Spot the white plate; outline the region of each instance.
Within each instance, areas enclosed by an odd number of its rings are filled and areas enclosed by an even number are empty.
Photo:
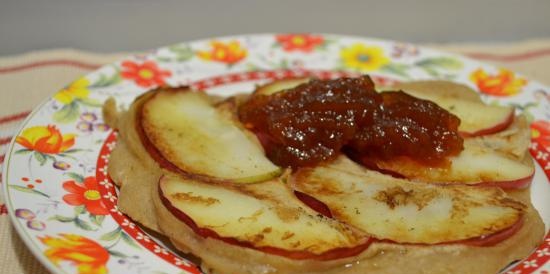
[[[458,56],[402,43],[364,38],[329,35],[255,35],[226,37],[179,44],[159,49],[144,56],[135,56],[114,64],[105,66],[64,88],[40,106],[27,118],[7,152],[3,172],[4,194],[9,213],[17,231],[31,250],[52,272],[59,273],[170,273],[198,273],[198,267],[171,251],[141,230],[137,225],[116,209],[117,191],[106,175],[106,163],[117,136],[103,124],[100,105],[111,95],[127,106],[137,95],[160,85],[180,86],[189,85],[218,94],[229,95],[235,92],[252,90],[255,84],[279,78],[306,75],[325,77],[365,73],[371,74],[382,85],[397,81],[425,79],[447,79],[463,83],[479,90],[486,102],[507,105],[513,104],[532,119],[533,140],[531,150],[538,163],[532,189],[533,201],[548,227],[550,220],[550,188],[548,180],[550,173],[550,113],[549,98],[550,89],[536,82],[527,80],[519,75]],[[509,273],[547,273],[550,269],[549,235],[543,244],[528,258],[514,267]]]

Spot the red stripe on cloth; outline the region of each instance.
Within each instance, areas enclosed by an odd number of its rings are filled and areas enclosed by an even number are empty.
[[[6,144],[8,144],[11,140],[14,137],[12,136],[8,136],[10,137],[0,138],[0,146]]]
[[[0,155],[0,164],[2,164],[4,162],[5,158],[5,153],[4,155]]]
[[[21,113],[20,113],[2,117],[0,117],[0,124],[4,124],[6,123],[24,119],[26,117],[30,114],[30,111],[26,111]]]
[[[0,207],[0,215],[4,215],[8,214],[7,208],[5,204],[1,204]]]
[[[72,66],[84,69],[89,69],[87,70],[96,69],[102,66],[97,64],[92,64],[74,60],[62,59],[55,59],[53,60],[40,61],[21,65],[0,68],[0,74],[5,73],[9,73],[29,69],[46,66]]]
[[[539,57],[546,55],[550,55],[550,48],[542,49],[536,50],[515,54],[502,54],[480,53],[474,53],[476,52],[468,53],[464,54],[472,58],[484,60],[503,61],[512,62],[516,61],[520,61],[529,59]]]

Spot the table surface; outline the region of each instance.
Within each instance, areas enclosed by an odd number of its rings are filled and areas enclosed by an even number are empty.
[[[122,58],[130,53],[99,54],[74,50],[60,49],[56,50],[41,51],[13,56],[0,57],[0,166],[4,160],[4,152],[21,122],[35,106],[59,89],[80,76],[94,70],[100,66]],[[541,39],[514,43],[485,45],[477,44],[451,44],[443,45],[433,44],[428,46],[442,50],[459,53],[484,62],[491,63],[500,67],[505,67],[550,86],[550,39]],[[0,196],[0,264],[2,273],[48,273],[33,256],[19,238],[10,223],[5,206]]]

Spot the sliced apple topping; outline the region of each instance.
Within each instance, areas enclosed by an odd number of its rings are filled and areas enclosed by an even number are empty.
[[[514,108],[510,106],[503,106],[489,105],[482,102],[479,97],[475,98],[475,92],[465,86],[447,82],[440,81],[435,84],[429,82],[409,83],[399,84],[392,88],[402,89],[405,92],[415,97],[431,101],[460,118],[461,122],[459,130],[463,136],[468,137],[478,136],[495,133],[505,129],[514,121]],[[435,91],[439,88],[439,92]]]
[[[161,178],[159,186],[160,194],[164,204],[175,216],[186,223],[198,234],[204,237],[211,237],[220,239],[230,243],[261,250],[266,252],[297,259],[332,259],[355,255],[366,249],[371,240],[363,234],[335,220],[323,216],[303,205],[285,184],[277,180],[268,181],[260,184],[241,185],[237,187],[217,184],[207,184],[178,176],[168,175]]]
[[[289,181],[292,187],[317,199],[328,206],[334,218],[357,228],[379,239],[402,243],[421,244],[455,243],[487,238],[503,240],[512,234],[509,229],[519,227],[526,207],[522,204],[510,198],[500,189],[462,186],[439,186],[417,183],[395,178],[362,168],[345,157],[341,157],[332,163],[312,168],[305,168],[298,171]],[[495,237],[501,233],[503,237]]]
[[[264,95],[268,96],[281,91],[293,88],[301,84],[306,83],[311,79],[309,78],[291,78],[287,79],[277,80],[264,85],[260,86],[254,91],[253,95]]]
[[[479,93],[465,85],[454,82],[442,80],[420,80],[416,81],[397,83],[388,88],[384,88],[384,90],[403,90],[414,96],[419,95],[430,96],[451,97],[463,100],[467,100],[477,102],[482,102]]]
[[[387,161],[370,159],[366,159],[371,165],[374,164],[379,170],[394,172],[408,179],[425,182],[449,184],[458,183],[472,185],[480,184],[487,186],[496,186],[504,188],[514,189],[527,187],[532,180],[535,171],[534,166],[530,160],[524,161],[520,161],[503,153],[490,148],[477,145],[475,141],[466,141],[464,144],[464,150],[457,156],[449,158],[450,163],[448,166],[434,167],[428,167],[407,158],[395,158]]]
[[[163,166],[173,170],[175,165],[176,171],[218,179],[231,180],[242,183],[249,183],[267,180],[279,175],[282,170],[267,159],[259,142],[251,140],[254,136],[247,134],[238,121],[216,109],[205,94],[184,89],[171,90],[159,90],[143,104],[141,115],[141,124],[146,140],[151,144],[144,144],[151,151],[157,151],[163,159],[153,156]]]

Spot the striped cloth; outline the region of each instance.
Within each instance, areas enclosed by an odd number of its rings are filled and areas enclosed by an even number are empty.
[[[122,58],[130,53],[104,54],[97,54],[72,50],[51,50],[5,57],[0,58],[0,166],[4,161],[4,153],[13,136],[23,120],[36,105],[59,89],[80,76],[94,70],[100,66]],[[550,39],[529,41],[514,44],[470,45],[427,45],[431,47],[462,54],[497,66],[504,67],[523,74],[532,79],[550,85]],[[0,254],[0,273],[7,273],[48,273],[32,255],[18,237],[9,222],[5,205],[0,196],[0,246],[2,250]]]

